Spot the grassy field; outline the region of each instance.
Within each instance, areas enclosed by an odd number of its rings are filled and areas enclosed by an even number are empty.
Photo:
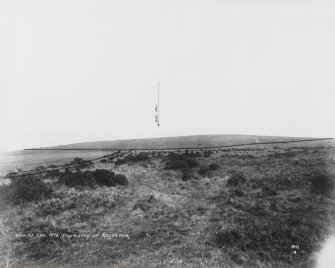
[[[234,149],[164,152],[133,152],[115,162],[99,162],[88,168],[51,174],[47,172],[27,179],[18,179],[10,185],[0,187],[1,194],[0,233],[0,265],[11,267],[314,267],[315,255],[328,235],[333,231],[335,220],[334,174],[335,166],[335,148],[330,146],[300,147],[287,148],[278,146]]]

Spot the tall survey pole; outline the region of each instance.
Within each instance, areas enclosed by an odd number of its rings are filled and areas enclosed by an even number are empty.
[[[159,117],[159,81],[158,84],[158,93],[157,98],[158,96],[158,101],[156,105],[155,106],[155,122],[156,122],[158,127],[160,126]]]
[[[159,92],[160,94],[159,89],[160,91],[159,86],[159,80],[158,82],[158,128],[160,125],[160,120],[159,122],[160,118],[160,114],[159,99]]]

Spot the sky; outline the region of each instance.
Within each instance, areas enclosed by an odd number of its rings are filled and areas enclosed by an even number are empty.
[[[98,0],[0,0],[0,151],[7,151],[88,141],[204,134],[250,134],[280,136],[315,137],[335,137],[335,15],[335,2],[318,0],[236,0],[232,1],[218,0]],[[160,128],[154,123],[158,81],[160,85]]]

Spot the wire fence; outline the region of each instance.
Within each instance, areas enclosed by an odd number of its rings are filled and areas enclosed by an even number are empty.
[[[52,167],[46,167],[46,168],[42,170],[38,170],[34,169],[30,170],[22,171],[15,174],[10,174],[9,172],[6,177],[10,179],[25,176],[43,174],[52,171],[63,170],[67,169],[71,170],[72,169],[76,169],[82,167],[87,167],[91,166],[97,162],[99,160],[108,158],[111,161],[116,158],[125,156],[127,154],[131,152],[133,150],[128,150],[122,154],[121,153],[120,155],[121,151],[118,151],[112,154],[88,160],[83,160],[77,163],[71,163],[60,165],[56,165]]]
[[[246,143],[226,145],[209,146],[195,147],[175,147],[159,148],[155,147],[149,148],[51,148],[29,149],[24,150],[43,150],[50,151],[48,150],[63,151],[67,150],[80,151],[116,151],[123,151],[127,150],[138,151],[160,151],[183,150],[191,150],[212,149],[229,148],[236,147],[251,146],[256,145],[282,144],[305,142],[319,141],[334,140],[333,138],[317,138],[313,139],[304,139],[284,141],[279,141],[259,142],[258,141],[251,143]]]

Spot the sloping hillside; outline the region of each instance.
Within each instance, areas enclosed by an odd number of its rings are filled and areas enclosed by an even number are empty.
[[[282,142],[308,140],[310,140],[314,138],[281,137],[248,135],[194,135],[190,136],[167,137],[159,138],[136,139],[126,140],[121,140],[101,141],[78,143],[42,148],[45,149],[109,149],[154,149],[177,148],[193,148],[216,147],[247,144],[246,146],[250,144],[257,144],[251,146],[258,146],[257,143]],[[299,146],[326,146],[331,145],[333,141],[329,140],[319,140],[311,142],[311,140],[305,144],[299,142]],[[290,144],[290,146],[296,146],[295,142]]]

